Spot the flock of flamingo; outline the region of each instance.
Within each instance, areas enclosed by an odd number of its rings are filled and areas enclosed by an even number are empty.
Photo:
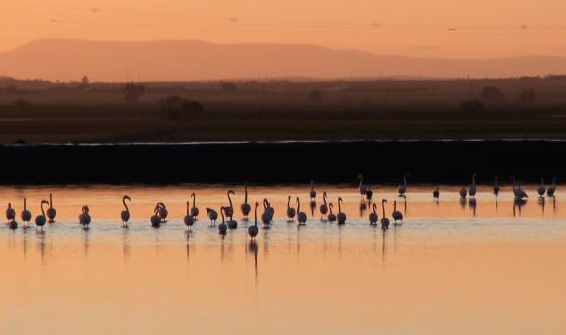
[[[386,199],[381,199],[381,219],[378,215],[378,206],[373,200],[373,192],[369,184],[364,184],[363,175],[359,175],[360,208],[366,209],[366,203],[373,206],[368,218],[370,226],[376,227],[380,225],[382,229],[389,229],[390,222],[385,209]],[[347,215],[342,210],[342,197],[337,198],[338,212],[333,213],[334,204],[327,201],[327,195],[325,190],[322,195],[322,203],[318,209],[321,221],[342,225],[346,224]],[[218,226],[218,233],[224,235],[230,230],[238,228],[238,223],[234,218],[235,212],[231,195],[232,196],[236,193],[232,190],[228,190],[227,194],[229,205],[220,207],[220,214],[223,220]],[[301,210],[301,203],[299,197],[288,196],[286,215],[288,223],[297,221],[298,228],[307,224],[307,213]],[[55,222],[56,210],[53,206],[53,197],[51,193],[48,200],[42,200],[40,204],[41,214],[35,217],[35,224],[42,232],[45,224]],[[186,201],[186,214],[183,221],[189,231],[198,219],[200,211],[196,204],[196,195],[193,191],[190,197],[193,201]],[[163,202],[157,202],[150,220],[152,227],[158,227],[167,221],[168,213],[166,206]],[[268,199],[264,198],[262,202],[264,212],[259,216],[264,229],[269,229],[273,222],[274,209]],[[465,200],[467,196],[474,202],[477,191],[476,180],[477,175],[473,173],[471,183],[468,187],[464,186],[459,190],[460,198]],[[244,222],[248,220],[253,207],[248,201],[248,193],[247,184],[244,184],[244,201],[240,207]],[[547,189],[542,179],[537,191],[540,198],[547,196],[554,197],[556,189],[556,177]],[[130,217],[130,212],[127,202],[133,201],[128,195],[124,195],[122,201],[124,208],[120,215],[123,227],[127,228]],[[248,234],[253,241],[258,234],[258,210],[259,204],[256,200],[254,207],[254,224],[248,227]],[[6,212],[7,224],[10,229],[17,229],[16,212],[9,202]],[[84,205],[78,217],[80,223],[87,230],[92,220],[89,211],[89,207]],[[513,180],[513,192],[515,201],[521,202],[528,198],[527,194],[515,180]],[[313,216],[316,209],[316,202],[317,192],[314,187],[314,181],[311,181],[309,194],[311,214]],[[24,207],[20,216],[25,228],[29,228],[29,224],[32,218],[32,214],[27,208],[26,198],[24,198]],[[391,216],[395,225],[403,223],[403,213],[397,209],[397,201],[394,201]],[[215,226],[218,218],[218,213],[215,209],[206,207],[206,213],[211,226]],[[404,174],[402,184],[398,186],[398,196],[405,199],[408,187],[407,182],[407,174]],[[496,176],[493,192],[497,198],[500,190],[499,182]],[[434,199],[438,200],[440,196],[440,190],[437,186],[432,193]],[[296,203],[296,208],[291,205]],[[49,206],[46,210],[43,206]]]

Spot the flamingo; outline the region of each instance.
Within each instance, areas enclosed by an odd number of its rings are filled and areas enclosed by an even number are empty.
[[[299,197],[296,197],[297,206],[297,210],[298,214],[297,213],[298,226],[304,226],[306,225],[307,217],[306,213],[300,211],[300,202]]]
[[[248,198],[247,183],[245,183],[244,186],[245,197],[244,202],[241,206],[241,210],[244,217],[245,222],[246,221],[248,220],[248,216],[251,210],[251,207],[248,202]]]
[[[377,216],[376,210],[377,206],[374,202],[372,208],[373,212],[369,214],[369,219],[371,227],[372,226],[376,226],[377,224],[378,218],[378,214]]]
[[[216,222],[217,217],[218,219],[218,214],[214,209],[210,208],[206,208],[207,215],[209,218],[211,222],[211,226],[214,226]]]
[[[258,234],[259,233],[257,215],[257,210],[259,205],[258,202],[255,202],[255,210],[254,214],[255,218],[255,224],[251,226],[248,227],[248,233],[251,239],[254,240],[255,240],[255,238]]]
[[[432,195],[433,193],[433,198],[438,199],[439,199],[440,192],[439,187],[437,187],[433,190]]]
[[[346,222],[346,214],[341,211],[341,204],[343,201],[341,197],[339,197],[338,200],[338,205],[339,211],[337,215],[338,224],[341,225],[345,224]]]
[[[365,195],[366,197],[367,190],[368,190],[366,185],[364,184],[363,183],[363,175],[361,174],[358,175],[359,185],[359,190],[362,202]]]
[[[325,190],[323,193],[323,204],[321,204],[320,209],[321,217],[321,221],[325,221],[326,220],[325,218],[328,212],[327,199],[327,195]]]
[[[238,225],[237,221],[235,220],[231,217],[229,218],[231,219],[229,219],[227,224],[229,229],[237,229]]]
[[[476,191],[477,193],[475,178],[477,176],[474,172],[472,175],[472,183],[470,187],[469,188],[469,192],[468,192],[471,197],[475,197]]]
[[[16,220],[14,219],[8,222],[8,224],[9,229],[10,229],[14,230],[18,228],[18,224]]]
[[[459,192],[460,196],[461,199],[465,199],[467,195],[468,191],[467,191],[466,187],[463,186],[460,190]]]
[[[193,217],[190,213],[189,205],[190,207],[190,201],[187,201],[186,204],[187,208],[186,215],[184,218],[184,223],[187,227],[188,230],[190,230],[193,225],[195,221],[194,216]]]
[[[400,196],[402,196],[406,193],[407,189],[407,174],[406,172],[403,176],[403,184],[401,184],[398,188],[398,192]]]
[[[372,192],[371,187],[369,184],[367,187],[367,190],[365,194],[366,198],[366,200],[369,202],[367,203],[371,203],[373,195],[373,190]]]
[[[156,206],[157,212],[157,214],[164,224],[166,221],[166,219],[168,215],[168,211],[166,208],[165,204],[162,202],[158,202]]]
[[[150,217],[151,226],[155,228],[160,227],[161,222],[161,218],[158,213],[159,211],[159,206],[157,205],[154,210],[154,215]]]
[[[329,203],[329,212],[330,212],[328,216],[328,221],[332,223],[336,221],[337,219],[336,215],[332,213],[333,205],[332,203]]]
[[[497,197],[499,193],[500,189],[497,175],[496,174],[495,179],[493,190],[494,195]]]
[[[311,200],[316,198],[317,193],[315,189],[314,191],[314,182],[315,181],[311,180],[311,187],[309,195],[310,195]]]
[[[230,195],[234,195],[235,194],[233,190],[228,190],[227,193],[227,195],[229,202],[230,205],[228,207],[224,207],[224,210],[226,217],[230,217],[230,221],[232,218],[234,213],[232,200]]]
[[[56,212],[55,208],[53,206],[52,194],[50,194],[49,197],[49,204],[50,206],[47,211],[47,216],[49,220],[48,222],[50,223],[54,223],[55,222]]]
[[[264,198],[264,205],[265,211],[268,215],[269,219],[269,223],[271,223],[273,221],[274,213],[274,208],[273,208],[268,200]]]
[[[193,199],[193,204],[190,212],[191,216],[196,220],[194,221],[198,220],[199,210],[198,206],[197,208],[196,205],[196,194],[193,192],[191,195],[191,196]]]
[[[272,212],[273,213],[270,209],[269,203],[267,199],[265,197],[263,201],[264,211],[261,217],[261,218],[263,225],[264,228],[267,228],[271,222],[273,216]]]
[[[123,224],[124,228],[128,226],[128,222],[130,218],[130,214],[129,209],[126,203],[126,200],[129,200],[131,203],[131,199],[128,195],[124,195],[122,200],[124,208],[126,209],[121,212],[121,217]]]
[[[521,188],[515,179],[512,180],[514,180],[513,191],[515,199],[522,200],[524,199],[522,198],[528,198],[528,196],[526,192]]]
[[[49,205],[51,203],[46,200],[42,200],[40,206],[42,214],[35,217],[35,222],[36,226],[39,226],[41,231],[43,231],[43,226],[44,226],[46,222],[46,218],[45,211],[43,207],[44,203],[45,204]]]
[[[556,189],[556,177],[553,177],[552,181],[552,185],[547,189],[547,196],[551,197],[555,197],[554,196]]]
[[[8,203],[8,207],[6,211],[6,216],[8,221],[13,220],[15,219],[16,213],[14,209],[12,207],[11,203]]]
[[[32,218],[32,214],[27,208],[27,202],[25,197],[24,200],[24,208],[22,212],[21,213],[21,218],[23,222],[24,220],[24,226],[26,229],[28,225]]]
[[[84,227],[82,228],[87,229],[88,226],[91,222],[91,218],[89,214],[89,207],[86,205],[82,207],[82,212],[79,216],[79,223]]]
[[[293,221],[296,214],[296,212],[295,208],[290,206],[290,203],[291,197],[289,194],[288,199],[287,208],[287,212],[288,222],[292,222]]]
[[[540,198],[544,197],[545,191],[546,193],[546,188],[544,182],[544,180],[545,179],[541,178],[541,183],[538,188],[537,191],[538,194]]]
[[[386,217],[384,204],[388,201],[386,199],[382,199],[382,214],[381,223],[382,229],[388,229],[389,227],[389,219]]]
[[[394,220],[394,224],[398,224],[397,220],[398,221],[402,221],[400,222],[403,223],[403,214],[399,211],[397,211],[396,206],[397,202],[395,200],[393,205],[394,207],[394,209],[392,213],[392,217]]]
[[[223,205],[220,209],[221,214],[222,218],[222,223],[218,225],[218,228],[219,234],[224,236],[226,234],[227,230],[227,226],[225,222],[225,209],[226,209]]]

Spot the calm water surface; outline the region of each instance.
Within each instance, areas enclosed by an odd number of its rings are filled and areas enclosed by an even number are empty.
[[[524,186],[531,197],[522,207],[514,206],[511,190],[504,187],[496,202],[490,187],[479,186],[476,208],[459,201],[458,187],[441,187],[440,202],[433,201],[432,187],[410,185],[406,201],[396,196],[396,187],[378,186],[373,188],[375,200],[388,199],[386,214],[390,218],[394,199],[405,216],[405,223],[385,231],[368,226],[368,210],[360,212],[360,196],[356,187],[316,185],[318,207],[325,189],[337,212],[337,196],[344,198],[343,210],[348,216],[346,226],[320,222],[319,214],[312,216],[308,202],[309,186],[249,187],[249,202],[269,198],[275,209],[275,219],[271,230],[261,230],[255,245],[250,244],[247,235],[248,222],[241,220],[242,187],[226,185],[183,185],[165,187],[119,186],[0,188],[0,203],[12,202],[19,217],[25,196],[34,216],[39,213],[39,203],[53,192],[57,221],[40,234],[32,227],[13,231],[2,225],[0,229],[0,258],[2,281],[0,288],[0,334],[187,334],[542,334],[557,334],[566,332],[566,206],[560,195],[538,202],[535,185]],[[205,208],[228,205],[227,188],[235,189],[234,205],[239,228],[221,238],[206,216]],[[287,195],[302,198],[301,208],[310,216],[305,228],[285,221]],[[201,216],[188,235],[182,222],[190,192],[196,192]],[[169,211],[168,222],[156,229],[150,227],[149,220],[157,201],[164,201]],[[122,229],[119,218],[124,193],[132,197],[130,229]],[[82,205],[88,205],[93,219],[90,231],[79,228],[78,217]]]

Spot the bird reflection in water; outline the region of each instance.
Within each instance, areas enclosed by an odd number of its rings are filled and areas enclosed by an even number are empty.
[[[220,252],[220,258],[222,264],[224,262],[225,250],[224,235],[221,243]]]
[[[254,260],[254,272],[256,280],[257,280],[258,274],[258,245],[257,241],[253,240],[251,240],[248,245],[248,250],[251,254],[252,253]]]
[[[36,230],[37,241],[40,254],[41,262],[43,264],[44,264],[46,251],[45,252],[46,246],[46,232],[42,230],[38,230],[37,232]]]
[[[389,229],[382,229],[382,265],[385,266],[386,262],[387,247],[386,242],[386,234],[388,230]]]
[[[468,202],[469,207],[472,209],[472,213],[473,217],[476,217],[476,214],[477,202],[475,198],[470,198]]]
[[[541,209],[541,216],[543,216],[544,218],[545,210],[545,198],[543,196],[539,196],[537,202]]]
[[[131,256],[131,247],[129,241],[129,229],[122,229],[123,233],[122,243],[123,249],[123,259],[124,263],[128,262],[130,260]]]
[[[459,202],[463,210],[465,209],[467,203],[466,198],[462,197],[460,197],[459,200]]]
[[[406,218],[408,217],[407,206],[407,197],[404,193],[403,195],[398,196],[403,199],[404,209],[404,217]]]
[[[84,235],[84,254],[85,258],[88,257],[88,252],[90,245],[90,230],[83,227]]]
[[[314,216],[315,211],[316,207],[316,202],[315,200],[311,200],[310,203],[311,216]]]
[[[432,193],[434,201],[438,207],[440,203],[440,191],[439,187],[435,187],[435,188]]]
[[[527,202],[527,200],[519,198],[515,198],[513,204],[513,216],[515,217],[517,213],[516,209],[517,207],[519,218],[521,215],[521,209]]]
[[[365,201],[362,200],[359,205],[359,207],[360,217],[364,217],[364,213],[367,208],[367,206],[365,202]]]

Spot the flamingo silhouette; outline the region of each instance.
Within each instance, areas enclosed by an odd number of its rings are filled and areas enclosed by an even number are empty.
[[[290,203],[291,197],[289,194],[288,199],[287,208],[287,212],[288,222],[292,222],[293,221],[296,214],[296,212],[295,208],[290,206]]]
[[[329,212],[330,212],[328,216],[328,221],[331,223],[335,222],[337,219],[336,215],[332,213],[333,205],[332,203],[329,203]]]
[[[121,217],[123,224],[124,228],[128,226],[128,222],[130,218],[130,214],[128,206],[126,203],[126,199],[127,200],[131,202],[131,198],[127,195],[124,195],[122,201],[125,208],[121,213]]]
[[[36,215],[35,222],[36,226],[39,226],[41,231],[43,231],[43,227],[47,221],[44,208],[43,207],[44,204],[51,205],[49,204],[51,203],[46,200],[42,200],[40,206],[42,214],[37,216]]]
[[[337,215],[338,224],[341,225],[345,224],[346,222],[346,214],[341,211],[341,204],[343,201],[343,200],[340,196],[338,199],[338,205],[339,211]]]
[[[255,210],[254,215],[255,221],[254,225],[248,227],[248,233],[251,239],[254,241],[259,232],[258,226],[257,211],[259,205],[258,202],[255,202]]]
[[[389,219],[386,217],[384,204],[388,202],[387,201],[386,199],[382,199],[382,214],[381,223],[382,229],[388,229],[389,227]]]
[[[198,220],[199,210],[198,206],[197,208],[196,205],[196,194],[193,192],[191,195],[191,196],[193,199],[193,204],[190,212],[191,216],[196,220],[194,221]]]
[[[187,227],[188,230],[191,230],[191,228],[194,224],[195,220],[193,216],[190,213],[190,201],[187,201],[186,204],[187,209],[186,210],[186,214],[184,218],[184,223]]]
[[[52,194],[50,194],[49,197],[49,204],[50,206],[47,211],[47,216],[49,220],[48,222],[50,223],[54,223],[55,221],[56,214],[56,210],[53,206]]]
[[[376,212],[377,205],[374,203],[372,207],[373,212],[369,214],[369,221],[371,226],[377,226],[378,216]]]
[[[247,221],[248,219],[249,214],[251,210],[251,207],[248,202],[248,196],[247,183],[245,183],[244,186],[244,193],[245,197],[244,202],[241,206],[241,211],[244,217],[244,220]]]
[[[394,209],[392,213],[392,217],[394,220],[394,224],[398,224],[398,221],[402,221],[399,223],[403,223],[403,215],[399,210],[398,212],[396,208],[397,202],[398,201],[394,201],[393,205]]]
[[[300,202],[299,197],[296,197],[297,206],[297,210],[298,214],[297,213],[298,226],[304,226],[306,225],[307,217],[306,213],[300,211]]]
[[[326,216],[328,212],[327,199],[327,195],[325,190],[323,193],[323,204],[321,204],[320,209],[321,217],[321,221],[325,221],[326,220]]]
[[[24,220],[24,228],[27,228],[29,223],[30,222],[32,218],[32,214],[27,208],[27,201],[25,197],[24,199],[24,208],[22,212],[21,213],[21,218],[23,222]]]

